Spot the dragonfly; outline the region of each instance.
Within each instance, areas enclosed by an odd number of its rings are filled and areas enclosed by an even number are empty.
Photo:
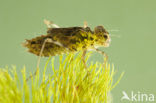
[[[89,28],[87,22],[84,22],[84,23],[83,27],[76,26],[74,27],[60,27],[52,22],[47,20],[44,20],[44,22],[47,26],[47,33],[44,35],[39,36],[31,39],[26,39],[26,40],[23,44],[24,47],[28,48],[28,52],[29,52],[38,56],[39,58],[37,64],[37,68],[39,68],[40,58],[41,57],[48,57],[53,56],[70,53],[75,53],[79,51],[83,51],[82,58],[86,68],[85,60],[85,58],[84,60],[87,51],[95,51],[105,56],[105,61],[107,61],[108,57],[105,52],[98,49],[100,47],[109,47],[111,39],[108,32],[102,25],[98,26],[95,27],[94,30],[91,30],[90,26]],[[36,72],[35,73],[36,75]]]

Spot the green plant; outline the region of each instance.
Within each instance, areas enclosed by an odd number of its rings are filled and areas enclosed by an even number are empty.
[[[61,57],[60,55],[60,60],[59,69],[54,68],[54,58],[52,59],[51,64],[53,73],[47,76],[48,77],[46,80],[46,73],[47,65],[51,59],[50,57],[48,61],[47,62],[43,73],[43,77],[41,78],[39,74],[39,71],[37,71],[37,75],[31,79],[31,85],[30,85],[26,82],[26,78],[25,67],[22,69],[23,81],[23,86],[19,83],[18,76],[15,69],[12,73],[13,75],[12,77],[8,72],[8,70],[2,69],[0,69],[0,103],[23,103],[21,102],[28,103],[108,103],[108,95],[110,92],[116,85],[120,80],[123,75],[123,72],[117,82],[113,85],[114,67],[107,63],[103,65],[103,64],[98,62],[89,64],[90,65],[86,68],[85,68],[83,63],[81,60],[81,53],[77,55],[69,54],[64,60],[62,55]],[[86,56],[86,61],[88,60],[89,56]],[[42,79],[41,83],[38,81]]]

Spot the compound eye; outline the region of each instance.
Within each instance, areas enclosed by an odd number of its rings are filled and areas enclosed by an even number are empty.
[[[104,38],[107,39],[109,37],[106,35],[104,35]]]

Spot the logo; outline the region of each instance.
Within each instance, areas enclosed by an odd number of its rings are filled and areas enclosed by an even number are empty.
[[[122,91],[122,95],[123,95],[121,99],[121,101],[127,101],[125,100],[129,101],[140,102],[153,102],[154,100],[154,94],[152,94],[142,93],[138,91],[138,92],[131,91],[130,94],[128,94],[124,91]]]

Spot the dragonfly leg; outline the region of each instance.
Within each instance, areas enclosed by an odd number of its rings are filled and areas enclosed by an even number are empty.
[[[95,51],[96,51],[101,54],[105,57],[104,59],[104,63],[105,65],[108,59],[108,56],[105,52],[100,50],[96,48],[95,47]]]
[[[85,60],[85,57],[87,50],[84,50],[82,56],[82,61],[86,70],[87,67],[86,62]]]
[[[37,74],[37,73],[39,70],[39,66],[41,57],[46,44],[47,43],[53,43],[59,46],[63,47],[68,50],[70,49],[66,47],[62,44],[56,41],[54,41],[50,38],[48,38],[46,39],[45,40],[42,45],[38,58],[37,64],[37,68],[34,74],[28,77],[26,80],[27,81]]]
[[[40,53],[38,59],[37,64],[37,68],[35,72],[26,79],[26,81],[27,81],[37,74],[37,73],[39,70],[39,66],[41,57],[46,43],[48,42],[52,42],[52,39],[48,38],[43,42],[43,45],[42,45]]]
[[[44,24],[46,24],[48,28],[61,28],[59,26],[55,24],[51,21],[45,19],[44,22]]]
[[[84,21],[84,27],[83,25],[84,28],[88,27],[88,25],[87,21]]]

